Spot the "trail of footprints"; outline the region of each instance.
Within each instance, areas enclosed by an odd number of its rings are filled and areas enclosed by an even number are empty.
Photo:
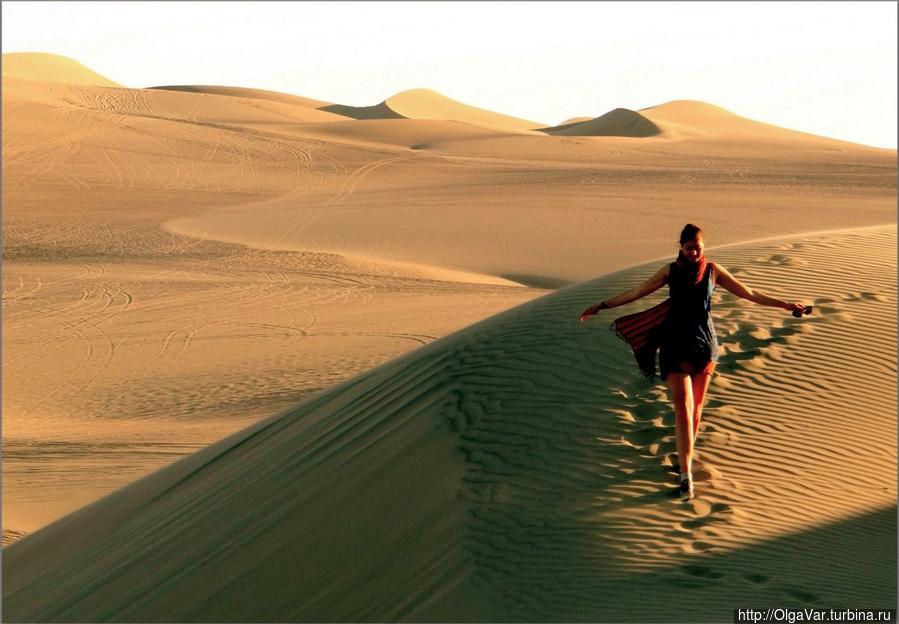
[[[734,301],[716,305],[714,315],[721,344],[732,347],[719,361],[719,370],[737,370],[764,356],[772,346],[794,343],[796,334],[813,332],[817,324],[854,320],[845,304],[862,303],[889,304],[891,299],[880,292],[849,290],[836,296],[819,296],[810,301],[814,308],[813,315],[798,322],[788,319],[769,328],[749,321],[753,316]],[[679,470],[674,438],[673,413],[662,416],[657,415],[668,402],[661,385],[640,394],[638,383],[618,392],[625,397],[633,397],[624,403],[625,411],[622,420],[626,428],[621,442],[631,447],[645,460],[657,461],[663,471],[676,481]],[[731,574],[710,565],[691,563],[663,572],[664,582],[680,588],[705,589],[710,584],[733,585],[734,578],[750,587],[757,587],[783,596],[784,600],[807,606],[822,606],[822,597],[794,583],[775,584],[769,576],[758,572]],[[699,497],[689,502],[689,511],[684,519],[677,521],[669,536],[683,540],[684,555],[699,555],[715,549],[716,526],[739,521],[739,512],[730,504],[714,500],[715,496],[703,496],[701,491]],[[698,488],[714,494],[722,477],[718,470],[700,459],[703,443],[718,447],[736,443],[739,439],[737,432],[720,429],[714,422],[716,410],[731,409],[710,397],[704,409],[700,444],[695,453],[693,472]],[[779,266],[802,267],[809,263],[794,256],[774,254],[766,257],[756,258],[756,262]],[[803,249],[802,242],[783,245],[784,250],[795,251]],[[678,497],[677,487],[673,486],[669,495]],[[743,271],[735,266],[731,272],[739,276]]]
[[[889,298],[878,292],[848,290],[836,296],[819,296],[810,301],[814,308],[812,316],[801,319],[786,318],[766,327],[763,322],[751,322],[753,314],[734,299],[716,304],[714,313],[720,342],[726,349],[719,362],[719,370],[732,371],[760,365],[774,346],[794,343],[799,335],[814,332],[817,324],[852,320],[847,304],[860,303],[889,304]],[[665,495],[678,501],[677,478],[679,470],[675,448],[674,418],[664,385],[658,384],[647,391],[639,380],[616,391],[621,395],[619,418],[624,430],[618,443],[629,448],[635,453],[633,464],[621,461],[616,467],[633,479],[646,478],[662,489],[667,482],[671,486]],[[703,445],[719,448],[739,443],[739,433],[721,428],[716,413],[733,409],[712,397],[707,400],[703,413],[700,442],[694,456],[693,474],[697,484],[698,498],[688,502],[686,508],[673,523],[669,536],[680,545],[685,555],[702,555],[716,549],[716,528],[739,521],[740,513],[731,503],[721,500],[723,494],[739,488],[739,484],[730,481],[714,466],[702,461]],[[671,582],[682,587],[704,587],[710,582],[732,582],[728,574],[711,566],[692,563],[668,572]],[[740,579],[752,586],[764,587],[789,599],[807,605],[820,603],[819,597],[801,587],[788,584],[774,587],[766,575],[749,572]],[[773,254],[755,261],[777,266],[802,267],[808,263],[794,256]],[[784,245],[786,251],[802,250],[802,242]],[[646,469],[647,462],[658,467],[654,473]],[[736,276],[743,272],[738,266],[731,270]],[[645,496],[635,500],[647,502]]]
[[[754,572],[731,575],[717,571],[709,566],[698,564],[689,564],[663,573],[662,579],[663,583],[682,589],[707,589],[710,584],[722,587],[732,585],[736,582],[751,592],[753,588],[765,591],[766,594],[780,594],[785,606],[824,607],[826,602],[818,595],[794,583],[777,583],[765,574]]]

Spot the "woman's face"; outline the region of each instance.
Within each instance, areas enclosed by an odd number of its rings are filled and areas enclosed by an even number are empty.
[[[700,257],[703,253],[704,245],[702,235],[695,237],[695,239],[685,242],[681,247],[682,252],[686,259],[691,262],[698,262]]]

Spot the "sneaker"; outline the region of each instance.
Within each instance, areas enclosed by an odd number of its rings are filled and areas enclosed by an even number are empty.
[[[684,479],[680,485],[679,491],[681,498],[689,500],[694,498],[694,488],[693,481],[689,479]]]

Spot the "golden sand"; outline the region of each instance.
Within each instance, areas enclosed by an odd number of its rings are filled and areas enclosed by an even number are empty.
[[[125,89],[69,59],[47,55],[3,55],[3,319],[4,545],[4,613],[9,620],[535,620],[729,619],[739,605],[895,606],[896,152],[819,137],[745,119],[708,103],[681,100],[638,111],[615,109],[550,127],[467,106],[429,90],[408,91],[363,108],[259,90],[205,85]],[[815,314],[800,320],[720,294],[714,305],[723,358],[711,389],[697,456],[698,498],[686,504],[671,498],[672,417],[665,387],[642,383],[627,347],[604,326],[614,315],[579,324],[581,309],[639,282],[676,253],[676,235],[687,221],[704,226],[708,254],[753,288],[815,305]]]

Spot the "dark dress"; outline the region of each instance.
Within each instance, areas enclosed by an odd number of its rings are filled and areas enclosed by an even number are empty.
[[[710,313],[711,307],[711,296],[715,287],[712,262],[709,262],[701,282],[695,284],[675,279],[669,279],[669,295],[672,306],[668,317],[664,322],[660,338],[659,365],[661,377],[664,380],[669,372],[682,372],[686,373],[711,372],[718,360],[718,344],[714,326]],[[672,263],[669,275],[677,270],[676,263]]]

